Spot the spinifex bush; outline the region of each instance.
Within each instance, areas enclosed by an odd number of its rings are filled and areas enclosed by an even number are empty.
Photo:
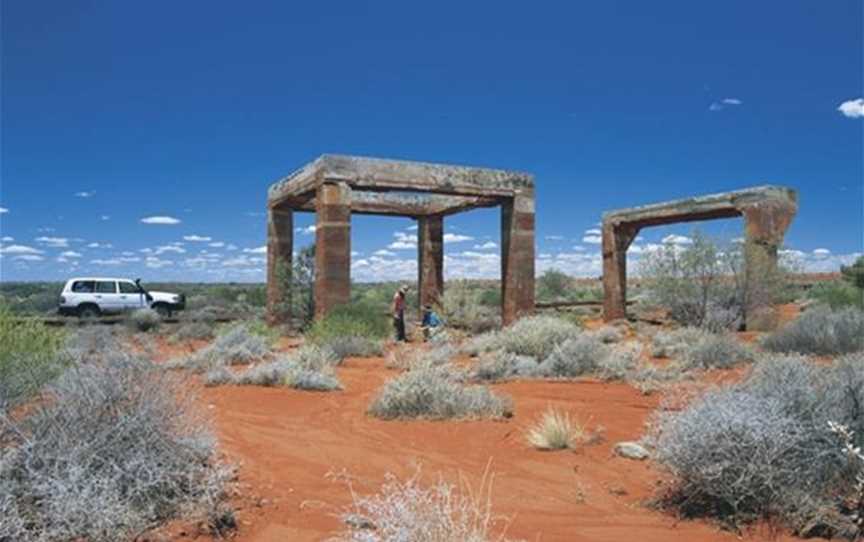
[[[781,518],[795,530],[810,531],[817,524],[822,535],[847,534],[855,521],[838,506],[837,497],[853,491],[851,473],[861,469],[840,452],[827,424],[831,420],[848,426],[862,426],[864,391],[864,358],[859,354],[844,359],[831,366],[821,366],[799,357],[766,358],[756,365],[751,375],[743,383],[708,392],[681,411],[661,414],[653,422],[652,439],[657,460],[669,470],[673,484],[662,500],[688,516],[713,516],[733,524],[769,517]]]
[[[576,445],[585,435],[584,429],[579,423],[572,421],[568,413],[559,411],[549,408],[542,416],[527,432],[526,439],[532,447],[543,450],[556,450],[570,448]]]
[[[58,354],[65,335],[61,332],[47,327],[36,321],[16,321],[8,309],[0,307],[0,412],[7,406],[25,398],[39,389],[43,384],[56,376],[65,364],[64,357]]]
[[[5,445],[0,456],[0,540],[18,541],[81,540],[104,542],[130,539],[166,520],[188,514],[209,516],[221,503],[227,471],[213,461],[214,439],[205,420],[200,416],[188,387],[176,374],[171,374],[146,361],[132,358],[116,352],[100,360],[72,367],[46,389],[44,400],[37,403],[22,421],[0,417],[0,434]]]
[[[849,353],[864,350],[864,311],[853,308],[835,310],[825,307],[818,307],[806,311],[794,321],[763,339],[762,344],[763,348],[775,352],[795,352],[804,354],[833,355]]]
[[[463,376],[448,365],[436,367],[428,367],[409,371],[387,382],[379,392],[369,408],[369,414],[384,419],[413,418],[435,419],[466,418],[496,418],[509,416],[512,411],[510,399],[500,397],[484,386],[466,384],[462,382]]]

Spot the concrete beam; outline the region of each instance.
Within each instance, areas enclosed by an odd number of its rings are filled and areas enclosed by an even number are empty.
[[[362,191],[356,191],[352,192],[351,214],[382,215],[412,217],[442,215],[449,215],[475,208],[495,206],[499,204],[499,200],[495,198],[475,196],[452,196],[436,194],[410,194]],[[279,207],[285,206],[300,212],[315,212],[316,208],[314,198],[305,198],[291,196],[280,201]]]

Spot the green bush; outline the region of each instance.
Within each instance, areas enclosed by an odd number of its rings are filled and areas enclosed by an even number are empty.
[[[799,318],[777,331],[765,337],[761,342],[764,349],[774,352],[811,354],[822,355],[839,355],[864,350],[864,311],[853,308],[833,310],[827,307],[817,307],[804,312]]]
[[[363,303],[356,303],[349,305],[342,305],[330,310],[324,318],[315,322],[310,329],[306,336],[309,341],[318,344],[325,344],[332,340],[347,337],[361,337],[371,339],[382,339],[390,333],[390,323],[385,313],[371,305]]]
[[[810,298],[828,305],[833,308],[840,308],[850,306],[864,308],[864,289],[861,289],[847,282],[835,281],[817,283],[812,287],[808,294]]]
[[[50,328],[37,321],[14,321],[11,311],[4,307],[0,307],[0,410],[4,403],[10,404],[24,398],[38,390],[42,385],[56,376],[64,366],[63,357],[58,354],[65,335],[62,331]]]

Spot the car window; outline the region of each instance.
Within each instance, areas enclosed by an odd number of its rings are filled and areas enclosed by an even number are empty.
[[[125,294],[130,294],[139,293],[138,289],[133,283],[129,282],[119,282],[120,293]]]
[[[75,281],[72,286],[71,291],[77,293],[93,293],[95,288],[95,281]]]
[[[96,281],[96,293],[107,293],[111,294],[116,293],[116,282],[112,281]]]

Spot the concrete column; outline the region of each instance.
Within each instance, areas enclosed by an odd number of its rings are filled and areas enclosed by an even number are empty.
[[[535,293],[535,201],[533,188],[525,188],[502,204],[501,215],[502,312],[503,325],[508,325],[524,315],[530,314],[534,311]]]
[[[443,216],[439,215],[418,217],[418,268],[419,300],[421,307],[426,304],[435,305],[440,303],[444,288],[443,269],[444,254],[443,249]]]
[[[602,231],[603,284],[604,290],[603,316],[605,321],[626,318],[626,252],[639,230],[635,227],[621,225],[617,226],[611,223],[604,223]]]
[[[752,331],[769,331],[775,329],[778,323],[773,297],[780,278],[778,272],[778,250],[782,245],[785,234],[797,211],[797,206],[794,201],[777,199],[760,202],[740,207],[745,221],[745,280],[746,284],[745,315],[745,329]]]
[[[320,319],[331,309],[339,305],[346,304],[350,301],[350,277],[351,243],[350,226],[351,204],[351,189],[346,183],[337,183],[325,182],[318,187],[316,198],[316,231],[315,318]]]
[[[290,310],[293,239],[293,214],[292,209],[268,208],[267,219],[267,320],[270,325],[276,325],[288,322],[291,316]]]

